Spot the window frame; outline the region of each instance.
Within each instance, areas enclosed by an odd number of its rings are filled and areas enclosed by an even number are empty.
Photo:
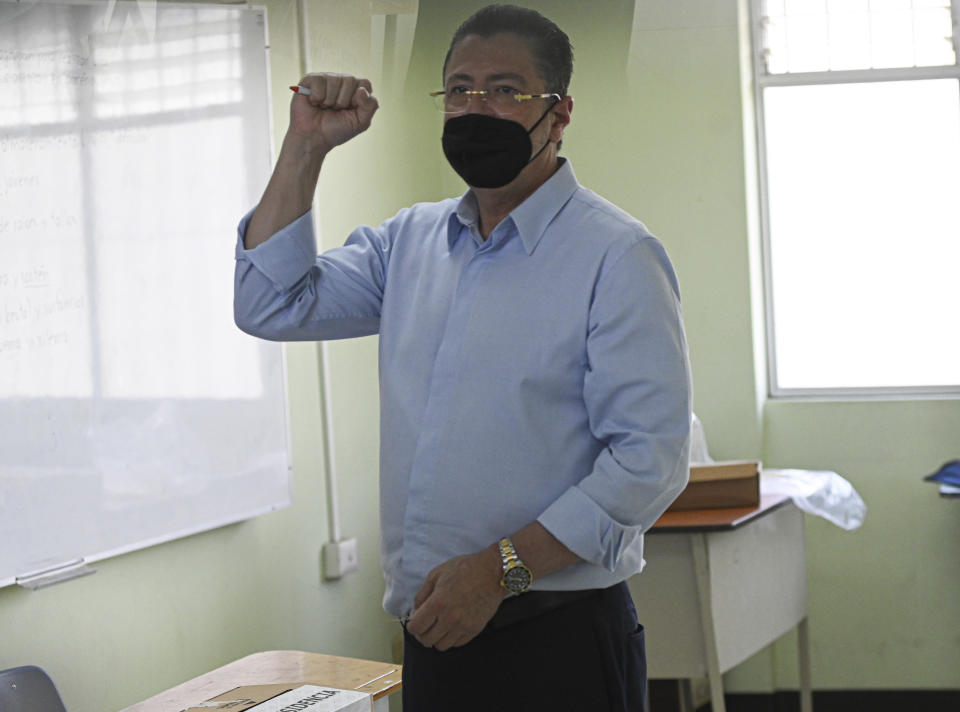
[[[960,0],[949,0],[953,30],[952,36],[955,58],[953,65],[894,68],[839,70],[771,74],[766,72],[763,25],[765,0],[748,0],[753,88],[754,117],[756,137],[757,184],[760,227],[767,383],[768,397],[777,400],[841,400],[952,399],[960,398],[960,383],[931,386],[818,387],[788,388],[777,384],[776,328],[774,312],[768,179],[764,90],[770,87],[779,87],[943,79],[956,79],[958,86],[958,98],[960,98]]]

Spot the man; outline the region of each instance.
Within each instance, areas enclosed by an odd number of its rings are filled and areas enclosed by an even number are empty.
[[[368,80],[332,75],[309,75],[299,82],[311,92],[293,96],[290,125],[273,175],[257,209],[241,223],[236,272],[236,320],[241,329],[272,340],[325,339],[380,333],[382,563],[386,580],[385,609],[405,622],[404,705],[406,711],[486,709],[641,710],[646,680],[643,639],[624,580],[642,569],[643,534],[686,484],[690,405],[689,374],[676,279],[663,249],[641,223],[578,184],[569,162],[556,155],[574,106],[566,92],[573,66],[569,38],[553,23],[532,10],[492,5],[469,18],[454,35],[443,69],[444,153],[470,188],[462,198],[407,208],[377,228],[359,227],[342,246],[317,257],[308,211],[326,153],[368,128],[378,107]]]

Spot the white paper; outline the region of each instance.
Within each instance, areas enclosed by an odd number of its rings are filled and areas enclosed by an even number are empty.
[[[304,685],[259,704],[252,708],[253,712],[372,712],[372,700],[371,695],[353,690],[345,690],[323,686],[311,685]]]

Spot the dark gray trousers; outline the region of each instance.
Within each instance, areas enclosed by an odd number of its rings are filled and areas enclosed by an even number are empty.
[[[646,688],[646,665],[643,628],[638,625],[635,609],[625,582],[577,599],[541,613],[534,604],[532,616],[498,625],[499,614],[476,639],[464,646],[442,652],[422,646],[405,630],[402,697],[404,712],[494,712],[507,709],[516,712],[644,712]],[[537,591],[524,595],[537,597]]]

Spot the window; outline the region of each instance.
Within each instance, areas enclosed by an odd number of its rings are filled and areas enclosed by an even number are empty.
[[[889,0],[753,0],[753,19],[771,395],[820,395],[960,394],[960,74],[957,25],[959,0]]]
[[[155,8],[145,18],[133,4],[83,6],[69,12],[56,5],[33,4],[24,11],[7,3],[0,25],[0,319],[0,398],[201,398],[260,397],[259,348],[233,326],[231,270],[223,270],[223,237],[234,234],[236,217],[249,208],[253,187],[268,170],[269,155],[248,135],[267,130],[266,118],[254,120],[243,78],[253,80],[266,70],[262,43],[245,39],[250,22],[244,10],[197,6]]]

